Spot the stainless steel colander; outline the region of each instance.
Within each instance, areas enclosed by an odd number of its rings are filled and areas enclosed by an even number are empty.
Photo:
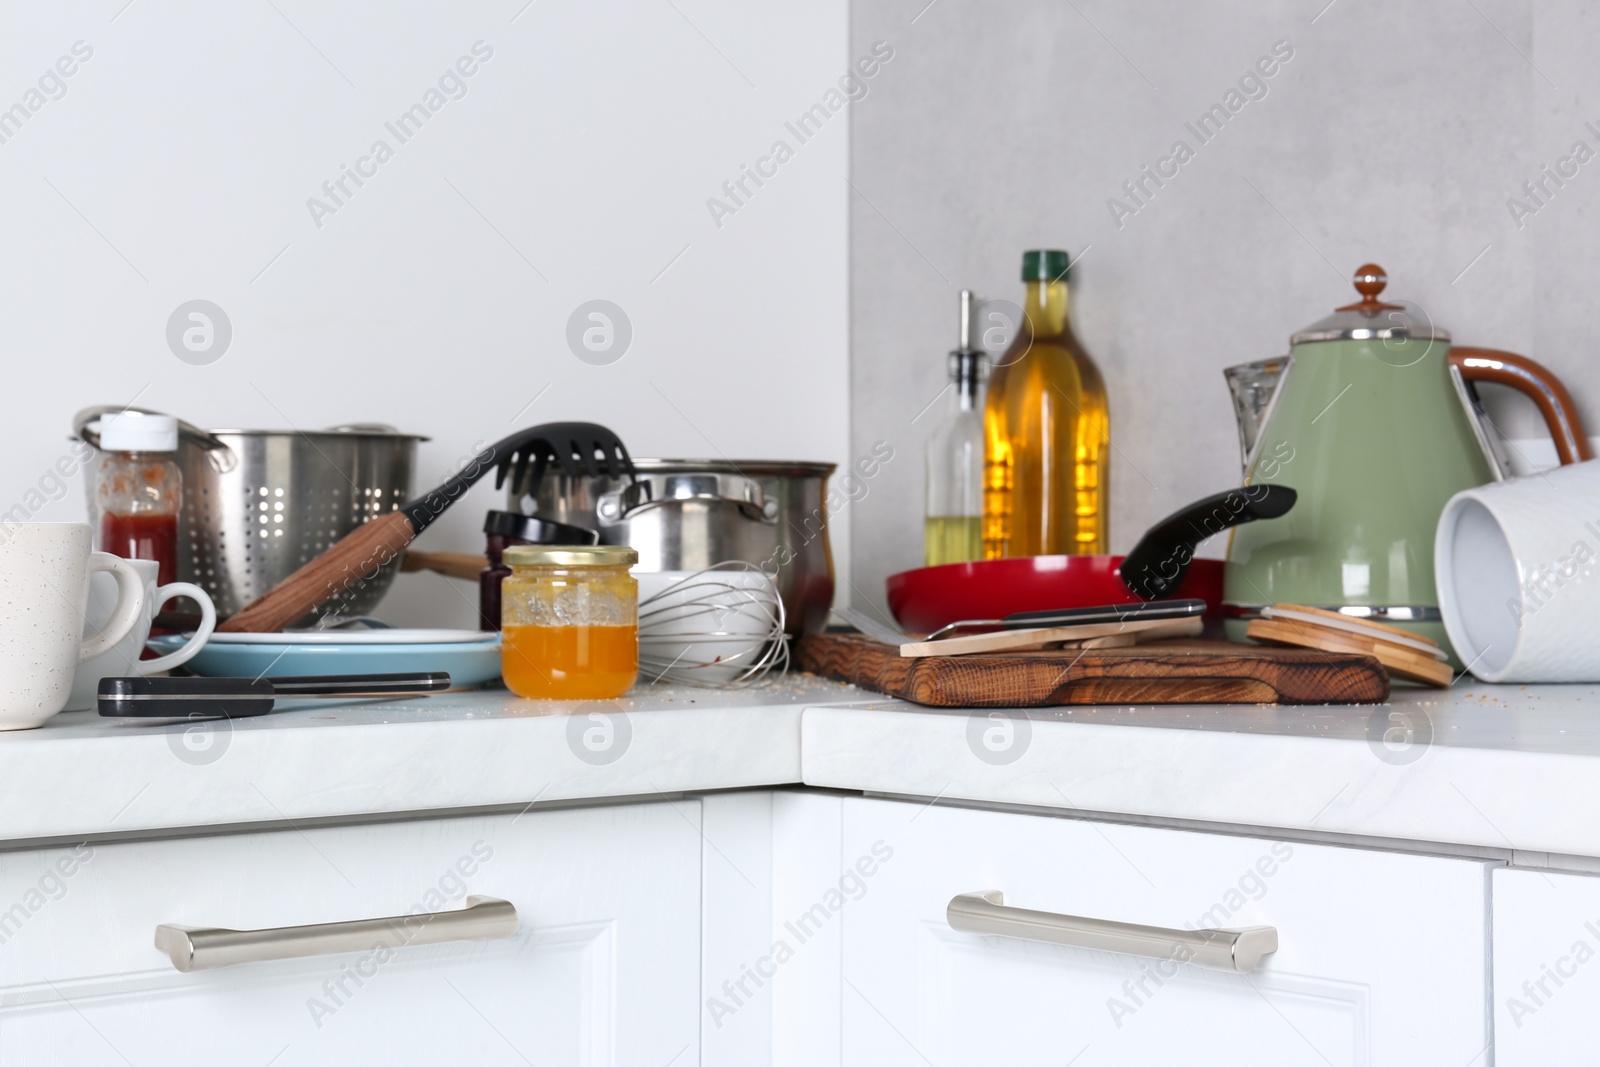
[[[256,599],[349,532],[379,514],[397,509],[412,496],[417,444],[427,438],[398,432],[382,424],[353,424],[320,431],[203,430],[181,422],[179,461],[183,474],[183,505],[179,533],[179,578],[204,587],[214,600],[219,615],[230,615]],[[374,608],[386,592],[398,566],[398,558],[344,597],[339,614],[365,614]],[[79,437],[98,445],[97,418],[122,407],[101,407],[79,412],[75,420]]]

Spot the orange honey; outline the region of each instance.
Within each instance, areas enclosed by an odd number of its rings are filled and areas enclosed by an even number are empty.
[[[636,681],[638,666],[638,625],[622,626],[596,625],[504,625],[502,636],[502,673],[505,684],[520,697],[543,699],[610,699],[623,695]]]

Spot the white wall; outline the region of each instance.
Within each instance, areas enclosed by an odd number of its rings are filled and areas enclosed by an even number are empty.
[[[108,0],[94,4],[8,5],[0,18],[0,109],[11,105],[80,40],[93,54],[0,145],[0,345],[10,386],[0,432],[0,513],[22,501],[65,449],[72,412],[89,404],[134,402],[213,427],[309,428],[376,419],[434,438],[423,448],[418,490],[437,483],[473,444],[540,421],[581,418],[610,424],[638,456],[714,456],[848,461],[846,227],[848,108],[803,145],[783,127],[833,87],[848,63],[845,1],[743,3],[733,0],[509,0],[487,3]],[[632,320],[633,343],[619,363],[597,367],[577,360],[564,341],[569,314],[594,297],[618,303]],[[233,343],[219,361],[201,367],[178,360],[164,339],[170,313],[196,297],[217,303],[232,321]],[[428,574],[401,577],[384,613],[409,622],[471,625],[471,602]],[[494,53],[406,144],[385,129],[480,40]],[[795,155],[719,227],[706,201],[783,138]],[[482,513],[500,498],[483,485],[424,536],[420,548],[480,550]],[[317,226],[306,202],[382,137],[395,154]],[[38,519],[81,519],[84,493],[76,483]],[[847,514],[835,532],[836,560],[848,560]]]
[[[1588,162],[1533,215],[1514,219],[1507,202],[1582,141],[1600,154],[1600,6],[1575,0],[1207,0],[987,0],[854,0],[851,47],[887,38],[897,58],[854,114],[852,240],[853,439],[856,447],[889,437],[911,461],[892,467],[855,514],[855,586],[881,598],[883,576],[922,563],[920,451],[932,418],[910,421],[943,386],[959,288],[1020,300],[1019,253],[1030,247],[1061,247],[1082,258],[1072,276],[1078,330],[1106,374],[1112,412],[1112,551],[1127,551],[1147,526],[1188,501],[1237,483],[1238,452],[1223,367],[1284,352],[1291,333],[1353,298],[1349,273],[1369,260],[1388,268],[1391,295],[1418,303],[1462,343],[1520,351],[1551,366],[1569,385],[1593,430],[1600,428],[1600,365],[1592,358],[1600,271],[1600,162]],[[1106,202],[1190,133],[1185,130],[1281,40],[1291,42],[1295,56],[1133,216],[1114,220]],[[1523,438],[1539,432],[1525,409],[1512,409],[1501,426]]]

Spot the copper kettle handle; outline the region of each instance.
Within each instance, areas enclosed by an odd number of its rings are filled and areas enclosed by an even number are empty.
[[[1564,386],[1549,370],[1530,358],[1502,350],[1456,346],[1452,348],[1448,356],[1450,364],[1458,369],[1463,379],[1470,382],[1483,381],[1512,387],[1527,395],[1538,406],[1553,439],[1560,463],[1564,465],[1592,459],[1593,455],[1580,415],[1572,398]]]

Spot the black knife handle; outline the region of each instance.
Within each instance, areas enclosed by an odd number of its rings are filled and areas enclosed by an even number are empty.
[[[1197,546],[1207,538],[1235,526],[1256,520],[1279,518],[1293,507],[1297,498],[1295,490],[1285,486],[1259,483],[1216,494],[1180,509],[1154,525],[1124,559],[1120,571],[1125,585],[1137,596],[1149,600],[1170,596],[1182,582]]]

